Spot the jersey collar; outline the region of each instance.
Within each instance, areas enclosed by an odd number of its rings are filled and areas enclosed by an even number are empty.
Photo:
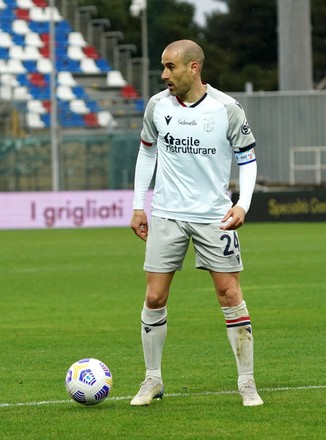
[[[189,106],[189,108],[193,108],[197,106],[206,98],[207,94],[207,92],[204,93],[204,94],[198,101],[193,104]],[[177,95],[176,98],[180,105],[184,107],[188,107]]]

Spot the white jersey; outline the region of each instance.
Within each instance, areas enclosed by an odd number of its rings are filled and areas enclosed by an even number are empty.
[[[149,102],[145,112],[143,128],[141,134],[142,143],[145,147],[157,150],[157,162],[156,177],[152,202],[152,215],[171,219],[202,223],[219,222],[223,217],[232,204],[227,192],[229,185],[232,157],[234,153],[254,147],[255,140],[248,125],[244,111],[238,102],[231,97],[207,85],[207,91],[201,99],[194,104],[187,106],[177,97],[171,95],[168,89],[153,96]]]

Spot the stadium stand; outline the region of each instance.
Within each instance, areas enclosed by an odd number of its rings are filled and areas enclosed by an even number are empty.
[[[55,6],[51,9],[46,0],[0,0],[0,99],[13,102],[26,112],[26,126],[30,129],[48,128],[50,124],[50,77],[53,67],[50,55],[50,19],[54,18],[56,35],[55,45],[56,91],[59,124],[64,128],[76,127],[91,128],[109,127],[113,119],[109,111],[105,111],[86,91],[84,86],[80,85],[74,76],[101,74],[107,77],[108,87],[116,87],[121,89],[127,85],[120,72],[113,69],[107,60],[101,57],[96,48],[86,41],[82,33],[75,31]],[[123,97],[137,97],[134,89],[126,88]]]

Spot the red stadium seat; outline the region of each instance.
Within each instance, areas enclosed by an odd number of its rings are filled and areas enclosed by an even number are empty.
[[[31,20],[30,19],[29,14],[29,10],[25,9],[16,9],[15,12],[16,18],[19,19],[27,21]]]

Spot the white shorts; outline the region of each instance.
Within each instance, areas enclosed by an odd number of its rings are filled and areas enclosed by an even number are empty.
[[[149,231],[146,246],[146,250],[144,266],[144,270],[150,272],[167,273],[182,269],[183,262],[191,239],[193,244],[196,256],[196,268],[209,270],[216,272],[240,272],[243,268],[241,259],[239,238],[236,231],[224,231],[219,229],[220,224],[216,223],[207,224],[193,223],[168,219],[152,216],[149,225]]]

